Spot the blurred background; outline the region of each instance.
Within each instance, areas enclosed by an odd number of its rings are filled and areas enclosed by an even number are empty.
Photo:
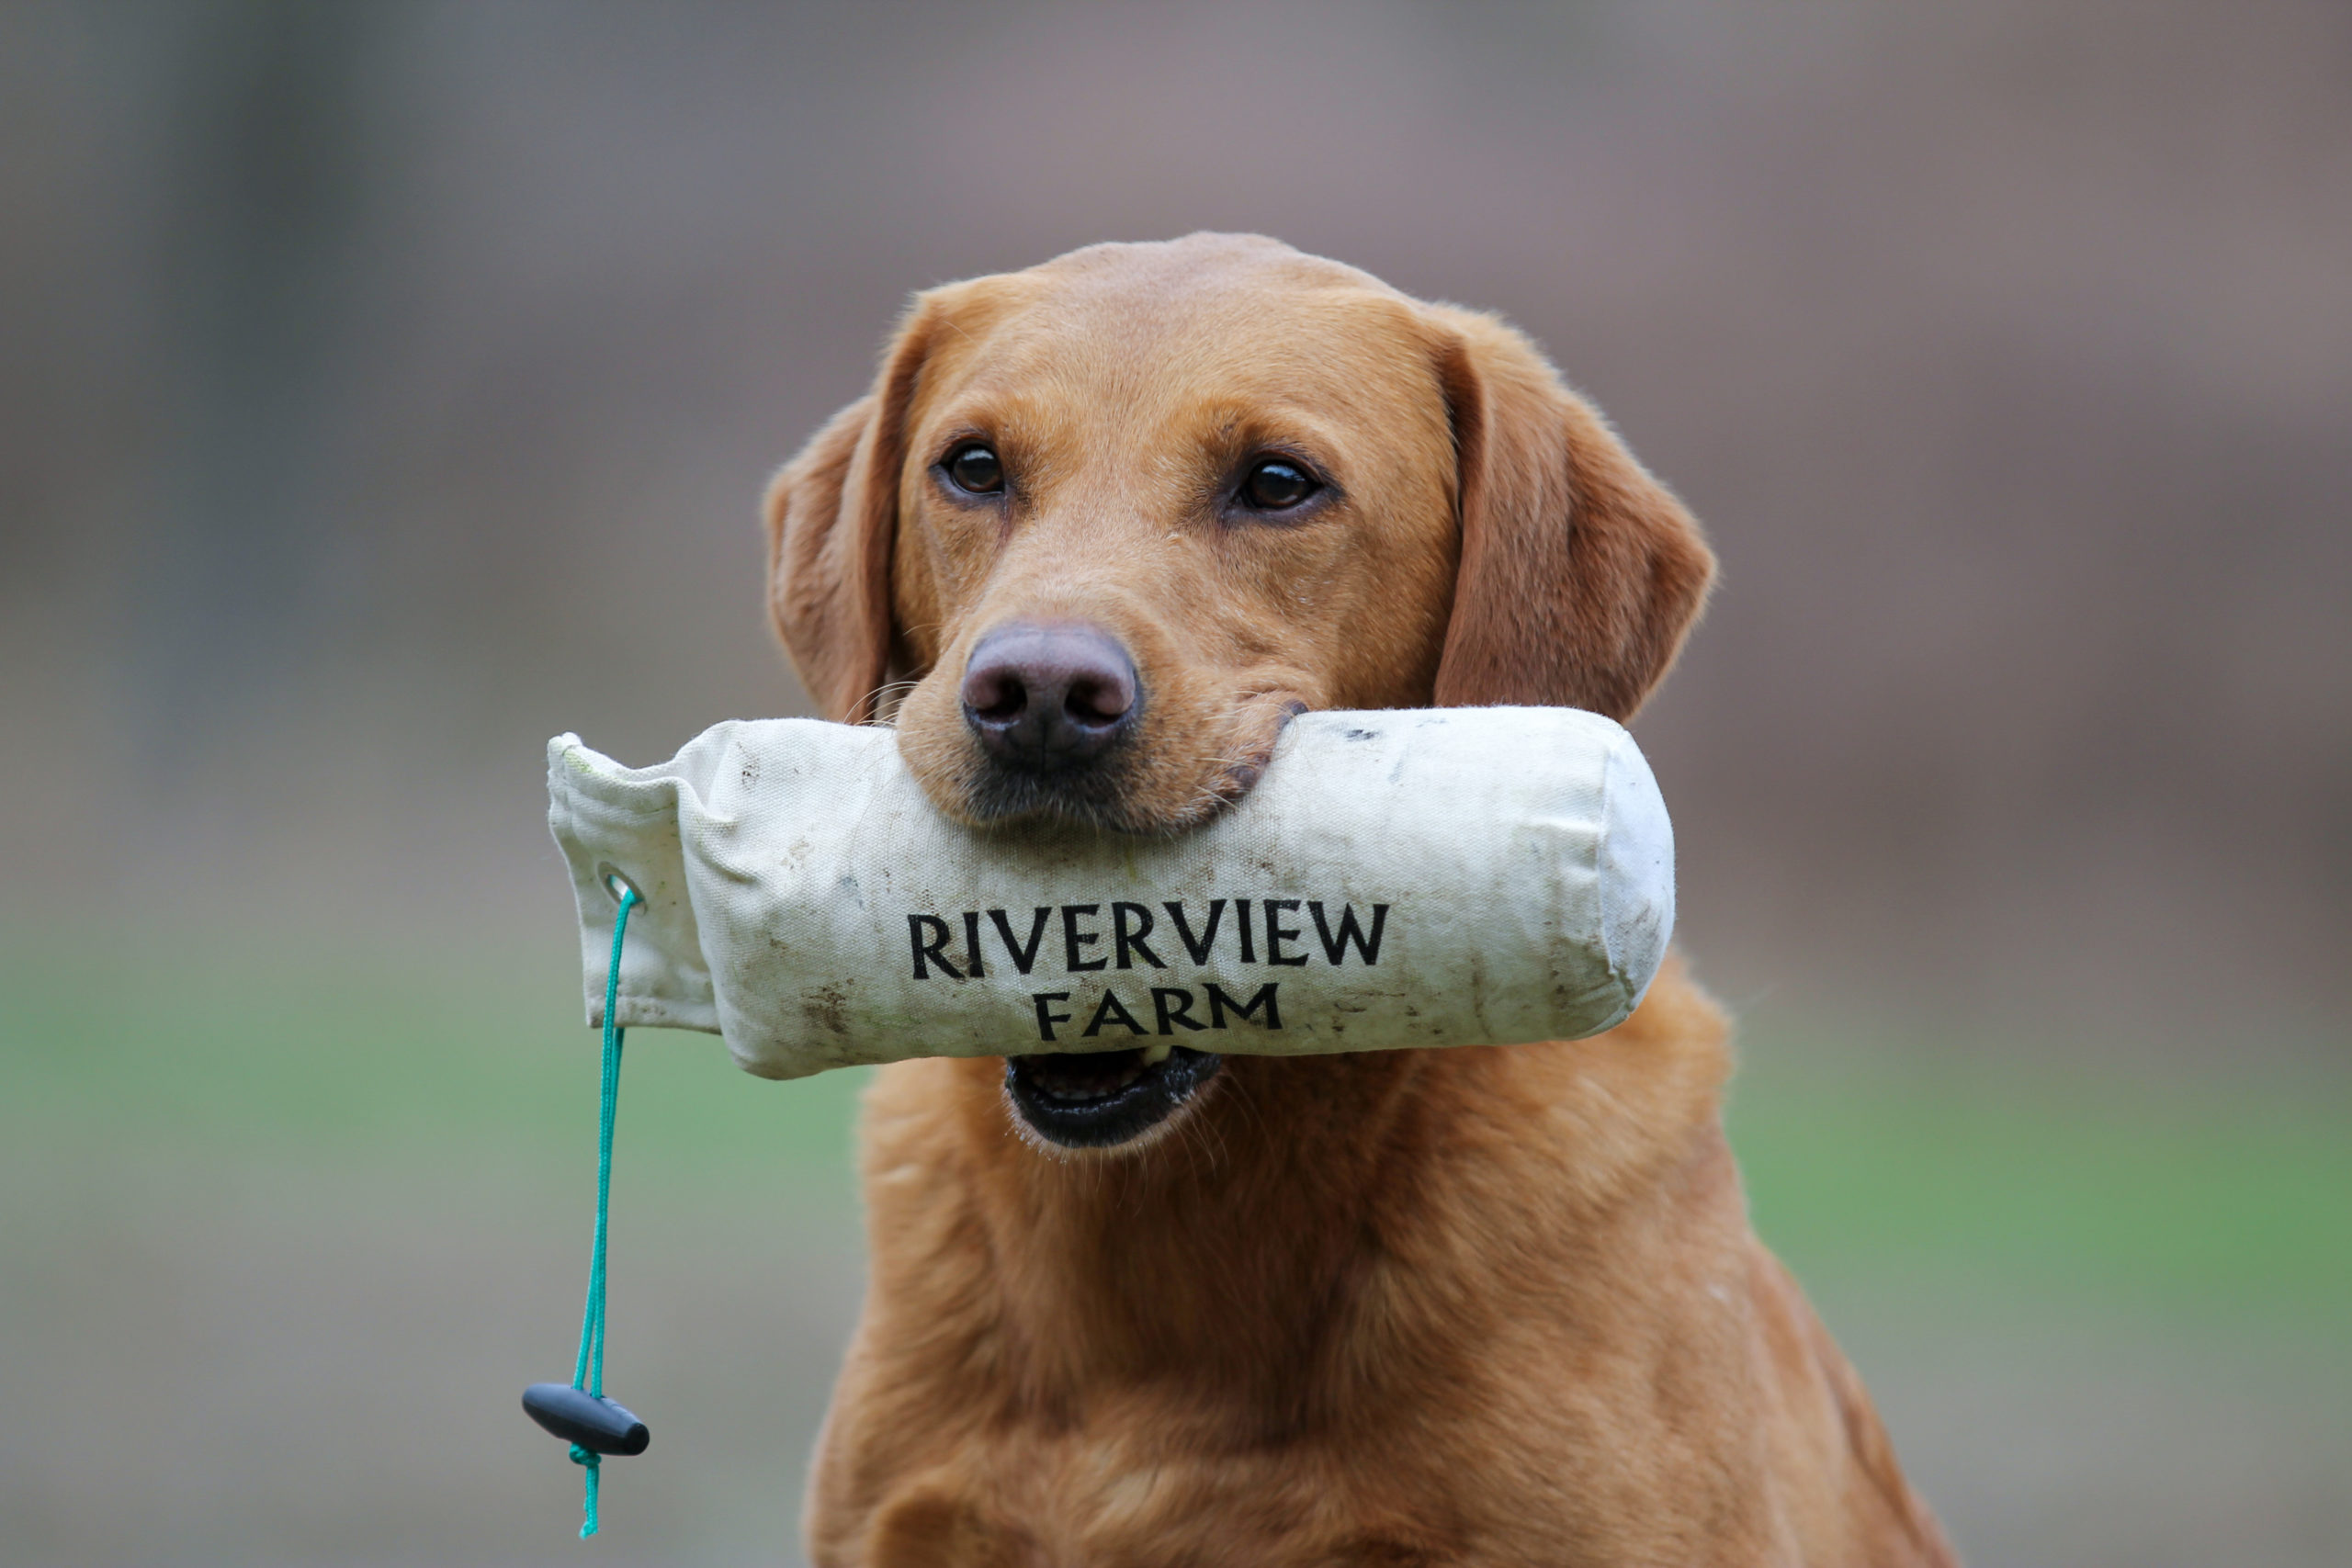
[[[1100,241],[1255,229],[1526,326],[1708,523],[1725,565],[1715,609],[1637,730],[1678,812],[1687,948],[1745,1022],[1732,1120],[1761,1232],[1792,1261],[1875,1391],[1911,1472],[1975,1564],[2344,1564],[2352,1555],[2352,12],[2332,0],[1814,0],[1768,6],[1649,0],[1129,5],[306,4],[292,0],[61,5],[0,6],[0,1563],[528,1563],[574,1561],[578,1474],[514,1407],[520,1385],[569,1369],[593,1197],[594,1037],[582,1029],[568,890],[544,829],[543,739],[564,728],[646,763],[721,717],[804,711],[763,617],[755,502],[766,474],[864,384],[909,291]],[[796,1562],[800,1473],[861,1287],[848,1074],[780,1087],[734,1074],[714,1039],[645,1032],[629,1055],[616,1179],[611,1381],[662,1439],[609,1473],[605,1561]]]

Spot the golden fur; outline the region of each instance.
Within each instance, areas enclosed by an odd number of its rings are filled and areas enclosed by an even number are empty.
[[[1729,1061],[1725,1021],[1674,960],[1625,1025],[1587,1042],[1301,1058],[1233,1058],[1157,1136],[1083,1156],[1037,1151],[1013,1134],[994,1061],[912,1060],[879,1073],[863,1129],[873,1281],[810,1479],[809,1552],[825,1568],[1113,1564],[1949,1564],[1950,1548],[1902,1476],[1865,1393],[1786,1274],[1754,1238],[1718,1109]],[[1102,246],[922,295],[887,354],[876,390],[834,419],[779,477],[769,496],[774,616],[810,693],[831,717],[871,719],[896,688],[902,753],[941,809],[970,818],[985,761],[961,719],[956,685],[974,640],[1008,618],[1088,620],[1128,647],[1149,698],[1110,785],[1079,813],[1126,831],[1181,829],[1250,787],[1288,715],[1302,708],[1526,703],[1578,705],[1628,718],[1670,664],[1702,601],[1713,563],[1696,525],[1522,337],[1489,316],[1414,301],[1360,272],[1258,238],[1201,235],[1166,244]],[[1327,505],[1295,527],[1233,526],[1215,514],[1213,476],[1269,448],[1309,457],[1332,480]],[[956,499],[932,472],[954,442],[985,435],[1021,480],[993,507]]]

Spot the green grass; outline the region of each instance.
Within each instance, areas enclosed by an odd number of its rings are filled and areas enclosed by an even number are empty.
[[[1729,1119],[1759,1233],[1807,1278],[1874,1277],[1972,1295],[2027,1289],[2188,1313],[2352,1323],[2352,1086],[2342,1079],[2149,1079],[2120,1063],[2030,1066],[2009,1054],[1808,1056],[1767,1047],[1752,1053],[1736,1085]]]
[[[1765,1043],[1749,1051],[1730,1117],[1759,1230],[1807,1280],[1869,1278],[1942,1288],[2055,1291],[2166,1310],[2352,1320],[2352,1082],[2152,1082],[2118,1068],[2028,1067],[2012,1055],[1795,1052]],[[19,935],[0,964],[0,1132],[10,1165],[165,1160],[273,1166],[497,1167],[575,1185],[585,1180],[593,1148],[596,1037],[584,1027],[569,953],[546,951],[507,964],[414,954],[285,957],[256,946],[191,954],[126,942],[42,944]],[[644,1030],[632,1035],[624,1080],[618,1178],[624,1185],[784,1169],[813,1205],[846,1210],[856,1072],[777,1085],[738,1073],[715,1037]]]
[[[300,950],[288,955],[224,947],[195,954],[126,943],[50,950],[18,939],[0,963],[0,1134],[20,1158],[44,1149],[273,1163],[417,1162],[528,1166],[574,1179],[593,1166],[598,1036],[583,1025],[577,972],[560,952],[503,965],[401,953],[376,963],[351,954]],[[776,1084],[738,1072],[715,1035],[633,1030],[625,1060],[619,1143],[624,1181],[782,1164],[838,1198],[849,1190],[851,1129],[862,1071]]]

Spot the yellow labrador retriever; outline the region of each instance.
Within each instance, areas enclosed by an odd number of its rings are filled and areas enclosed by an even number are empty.
[[[809,1551],[826,1568],[1411,1564],[1947,1564],[1951,1549],[1901,1473],[1867,1395],[1789,1277],[1752,1235],[1718,1106],[1729,1066],[1724,1018],[1673,962],[1631,1021],[1585,1042],[1283,1059],[1176,1051],[908,1062],[879,1072],[863,1127],[873,1283],[810,1481]],[[1524,338],[1491,316],[1412,300],[1362,272],[1256,237],[1198,235],[1170,243],[1105,245],[921,295],[867,395],[842,411],[777,478],[768,500],[774,618],[809,692],[834,719],[898,718],[902,752],[940,810],[975,824],[1050,814],[1136,834],[1182,829],[1249,790],[1288,716],[1306,708],[1571,705],[1628,719],[1670,664],[1705,595],[1713,560],[1695,524]]]

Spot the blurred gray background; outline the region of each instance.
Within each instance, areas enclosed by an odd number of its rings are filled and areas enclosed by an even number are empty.
[[[1791,1256],[1878,1391],[1914,1471],[1975,1562],[2338,1563],[2352,1559],[2352,10],[2332,1],[1708,4],[1687,0],[1082,5],[13,4],[0,7],[0,1562],[531,1562],[568,1557],[573,1472],[511,1409],[514,1389],[569,1366],[594,1091],[541,785],[543,738],[564,728],[641,763],[722,717],[803,711],[763,618],[755,501],[766,474],[864,384],[910,290],[1102,241],[1255,229],[1528,328],[1708,524],[1725,566],[1716,606],[1638,729],[1678,815],[1687,947],[1751,1029],[1735,1124],[1765,1234]],[[775,1089],[729,1077],[708,1040],[649,1037],[625,1095],[614,1349],[670,1399],[655,1453],[616,1471],[605,1551],[634,1562],[775,1561],[790,1555],[799,1467],[859,1287],[844,1082]]]

